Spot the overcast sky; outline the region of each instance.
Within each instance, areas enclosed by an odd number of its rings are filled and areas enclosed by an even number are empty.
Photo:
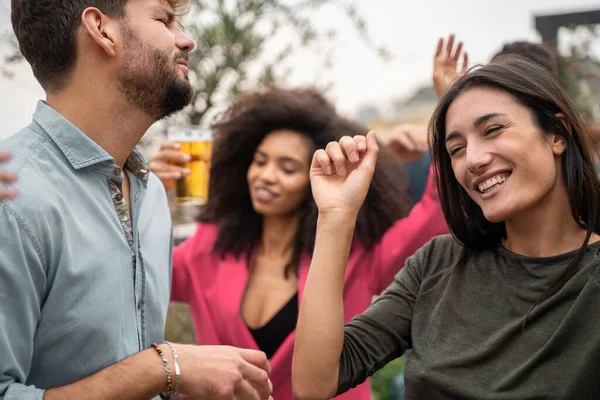
[[[534,28],[534,15],[558,12],[587,10],[600,8],[598,0],[512,0],[498,1],[474,0],[456,0],[452,1],[432,0],[404,1],[396,0],[358,0],[359,10],[366,20],[373,41],[388,48],[395,57],[392,62],[384,63],[369,49],[363,45],[347,19],[335,7],[324,8],[313,16],[315,24],[321,29],[336,28],[341,35],[336,48],[335,68],[324,77],[334,85],[330,95],[341,111],[350,115],[362,105],[373,104],[385,109],[392,100],[408,95],[417,88],[430,82],[433,51],[438,38],[453,32],[463,41],[473,63],[484,63],[504,42],[523,39],[539,41],[539,36]],[[44,93],[34,79],[27,65],[17,70],[17,78],[11,81],[0,77],[0,138],[10,135],[29,122],[37,100],[44,98]],[[301,52],[294,59],[294,68],[290,84],[317,84],[316,56],[307,52]],[[0,31],[4,31],[10,24],[9,12],[10,0],[0,0]]]

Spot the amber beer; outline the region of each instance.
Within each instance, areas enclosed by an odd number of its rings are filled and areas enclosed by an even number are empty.
[[[179,143],[181,147],[181,151],[191,156],[191,160],[182,166],[190,170],[190,174],[176,182],[176,194],[177,202],[182,205],[200,206],[205,205],[208,199],[208,195],[212,149],[212,132],[208,129],[203,129],[196,127],[190,128],[173,128],[169,130],[169,141]]]

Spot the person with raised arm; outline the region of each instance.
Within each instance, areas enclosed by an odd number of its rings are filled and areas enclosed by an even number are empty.
[[[439,178],[437,184],[445,217],[452,234],[436,237],[410,257],[385,292],[366,311],[344,325],[342,287],[357,214],[367,192],[378,151],[374,135],[343,139],[315,152],[311,168],[312,191],[319,211],[315,248],[300,309],[292,368],[293,391],[297,399],[329,399],[352,388],[412,347],[405,374],[406,399],[469,399],[600,398],[600,324],[595,316],[600,308],[600,183],[594,169],[586,127],[574,105],[550,71],[528,60],[510,55],[464,75],[449,88],[436,107],[430,126],[432,161]],[[365,148],[358,162],[347,156]],[[339,173],[341,166],[349,173]]]
[[[285,88],[270,87],[247,92],[239,97],[213,126],[215,141],[208,203],[203,207],[195,234],[174,249],[171,300],[189,303],[197,344],[224,344],[264,351],[272,366],[273,397],[278,400],[293,400],[291,381],[291,364],[296,322],[313,249],[317,219],[317,208],[310,191],[310,163],[315,150],[346,135],[365,135],[369,130],[358,123],[340,116],[324,95],[314,88]],[[448,232],[441,210],[433,175],[427,180],[425,193],[411,209],[402,166],[386,148],[379,157],[366,200],[360,210],[344,285],[344,322],[364,311],[390,283],[407,258],[434,236]],[[188,172],[182,165],[186,157],[175,143],[165,143],[149,165],[167,187],[174,187],[174,180]],[[343,394],[344,400],[371,400],[371,388],[368,381]]]

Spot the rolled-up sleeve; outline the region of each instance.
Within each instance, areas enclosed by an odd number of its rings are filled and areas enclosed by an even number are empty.
[[[35,335],[40,316],[46,285],[46,277],[45,262],[40,245],[31,228],[9,201],[0,201],[0,400],[42,400],[45,391],[25,384],[31,367]]]

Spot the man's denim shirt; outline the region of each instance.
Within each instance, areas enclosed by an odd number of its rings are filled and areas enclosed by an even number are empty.
[[[0,151],[11,151],[15,157],[1,169],[18,173],[19,179],[15,186],[21,195],[13,200],[0,200],[0,399],[9,400],[43,399],[43,389],[69,384],[91,375],[163,339],[170,292],[172,238],[171,222],[166,195],[159,180],[148,171],[147,164],[137,149],[129,156],[123,172],[108,153],[47,104],[40,100],[30,126],[0,143]],[[131,221],[122,194],[123,173],[127,173],[130,180]]]

